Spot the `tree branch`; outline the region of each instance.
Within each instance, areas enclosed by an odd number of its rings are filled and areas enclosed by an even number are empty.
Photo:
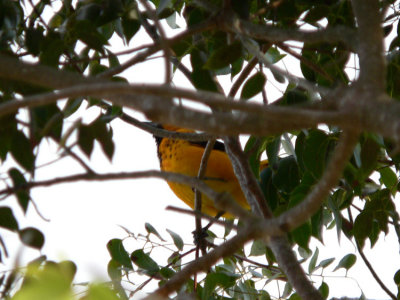
[[[310,30],[290,29],[280,28],[276,26],[256,24],[233,16],[224,16],[224,18],[219,26],[224,30],[230,32],[236,32],[248,37],[259,40],[273,43],[280,42],[285,42],[290,40],[309,43],[324,42],[333,43],[338,42],[342,42],[354,49],[357,41],[355,33],[351,28],[344,26],[331,27],[325,29],[312,31]]]
[[[358,242],[356,240],[356,243],[357,249],[359,253],[365,264],[376,281],[387,294],[388,296],[394,300],[396,300],[398,299],[388,288],[382,281],[377,274],[371,264],[368,260],[360,246]]]
[[[384,52],[383,42],[384,40],[382,25],[382,16],[379,11],[379,0],[352,0],[353,11],[356,17],[358,26],[357,30],[358,40],[357,52],[359,57],[360,69],[360,74],[359,81],[362,85],[363,89],[376,96],[383,92],[385,89],[385,80],[386,76]]]

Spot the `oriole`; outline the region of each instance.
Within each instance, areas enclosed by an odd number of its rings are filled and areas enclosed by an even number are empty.
[[[179,139],[155,137],[157,145],[158,156],[161,170],[197,177],[202,158],[207,142],[195,142]],[[227,154],[223,143],[217,141],[209,157],[205,174],[203,179],[205,183],[217,192],[225,192],[230,193],[234,200],[238,202],[243,208],[249,209],[249,206],[244,196],[239,183],[234,173],[233,168]],[[193,189],[189,186],[172,182],[167,182],[169,186],[176,196],[194,210],[194,194]],[[219,211],[215,208],[213,200],[202,194],[202,212],[215,217]],[[195,132],[192,130],[164,125],[162,126],[157,126],[171,131],[182,132]],[[228,213],[222,215],[227,218],[234,218]],[[261,164],[265,166],[268,162],[264,161]]]

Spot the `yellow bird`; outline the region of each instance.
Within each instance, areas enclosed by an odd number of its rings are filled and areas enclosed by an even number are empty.
[[[157,145],[158,156],[160,163],[160,167],[162,171],[178,173],[193,177],[197,177],[202,158],[207,142],[195,142],[179,139],[155,137]],[[217,141],[209,157],[204,178],[205,183],[217,192],[227,192],[244,208],[248,209],[250,208],[244,196],[237,179],[234,173],[233,168],[224,147],[223,143]],[[189,186],[172,182],[167,183],[176,196],[193,209],[194,207],[194,194],[193,189]],[[215,217],[219,212],[215,207],[213,201],[202,193],[202,212]],[[161,126],[157,126],[167,130],[179,132],[194,132],[193,130],[185,129],[167,125]],[[227,218],[234,218],[229,213],[222,215]],[[263,160],[262,165],[264,166],[268,163]]]

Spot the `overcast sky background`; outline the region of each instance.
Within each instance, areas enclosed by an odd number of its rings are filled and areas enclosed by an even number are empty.
[[[12,206],[21,227],[34,226],[42,230],[47,238],[42,253],[57,261],[69,258],[78,265],[77,282],[84,282],[95,279],[108,280],[106,269],[110,257],[106,248],[107,242],[113,238],[124,238],[128,235],[119,225],[124,226],[135,234],[146,233],[144,226],[145,222],[151,223],[165,239],[170,239],[165,229],[169,229],[181,235],[186,243],[193,240],[191,233],[194,229],[194,221],[192,217],[165,210],[165,206],[172,205],[186,208],[169,189],[166,183],[158,179],[137,179],[103,182],[76,182],[49,187],[33,189],[31,194],[40,212],[48,221],[43,220],[31,205],[25,218],[17,205],[14,197],[10,197],[0,204]],[[109,162],[97,144],[89,164],[97,173],[149,170],[159,169],[155,143],[152,135],[116,119],[112,123],[116,148],[113,161]],[[325,279],[331,288],[329,297],[340,296],[359,297],[362,289],[368,299],[389,299],[372,277],[359,256],[357,263],[347,274],[354,279],[345,278],[345,273],[343,269],[330,274]],[[366,241],[365,252],[382,280],[396,293],[393,276],[400,266],[399,257],[399,245],[395,235],[391,233],[386,237],[382,237],[372,251],[368,250],[370,244]],[[335,229],[328,232],[325,237],[325,246],[316,241],[312,242],[312,249],[318,246],[320,253],[318,262],[324,258],[338,257],[328,270],[332,270],[343,256],[349,253],[355,253],[356,249],[343,234],[339,245]],[[123,74],[131,83],[159,83],[164,80],[163,59],[154,59],[134,67]],[[9,248],[11,256],[0,269],[9,269],[18,257],[21,266],[38,256],[39,251],[21,247],[18,251],[19,243],[15,234],[2,230],[1,233]],[[65,158],[57,162],[37,170],[36,180],[46,179],[78,173],[85,171],[73,159]],[[40,154],[36,164],[41,165],[57,158],[60,153],[57,145],[52,142],[43,141],[40,146]],[[82,110],[67,121],[64,131],[78,118],[83,117],[85,122],[89,122],[98,116],[99,108],[93,107],[87,111]],[[129,47],[135,47],[152,42],[141,30],[130,43]],[[177,86],[191,88],[187,80],[177,71],[174,82]],[[279,88],[268,84],[266,89],[269,99],[280,97]],[[136,244],[132,238],[126,241],[126,249],[132,251],[142,246],[140,242]],[[115,36],[112,43],[114,52],[122,48],[122,41]],[[274,296],[279,296],[275,283],[271,283],[265,288]],[[166,263],[165,259],[172,253],[160,250],[158,263]],[[0,166],[1,174],[5,174],[14,162],[10,161]],[[299,72],[298,64],[293,63],[285,65],[292,71]],[[230,86],[230,80],[227,76],[222,83],[227,90]],[[170,29],[164,24],[169,36],[174,35],[179,31]],[[143,119],[140,114],[125,109],[125,111],[135,117]],[[319,282],[321,278],[312,276],[312,280]],[[148,277],[139,277],[139,284]],[[152,291],[156,285],[151,285],[147,291]],[[309,260],[304,264],[307,271]],[[146,295],[142,292],[136,298]],[[212,230],[221,231],[217,226]],[[131,57],[124,56],[121,61]],[[153,237],[154,241],[158,242],[157,238]]]

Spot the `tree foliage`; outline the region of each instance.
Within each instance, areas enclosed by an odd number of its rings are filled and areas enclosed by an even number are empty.
[[[319,250],[309,248],[313,239],[323,241],[325,230],[332,229],[354,242],[361,257],[390,298],[397,299],[398,290],[389,290],[363,254],[367,242],[373,247],[392,231],[400,237],[399,217],[394,200],[398,192],[400,162],[399,147],[400,80],[399,2],[386,0],[331,0],[327,1],[253,0],[162,0],[22,1],[0,0],[0,159],[2,163],[14,161],[14,166],[1,172],[5,182],[0,192],[2,200],[13,197],[23,214],[32,206],[31,189],[63,182],[148,177],[157,177],[186,184],[213,197],[217,204],[241,219],[239,223],[226,222],[225,236],[217,236],[209,229],[206,245],[207,253],[188,262],[186,258],[195,248],[188,249],[179,234],[169,230],[170,239],[165,241],[152,225],[146,224],[146,234],[127,232],[128,238],[138,240],[138,249],[131,252],[125,249],[124,240],[115,238],[108,242],[110,285],[89,284],[83,299],[127,299],[135,294],[127,291],[124,278],[129,280],[129,274],[138,273],[148,278],[138,290],[151,281],[159,281],[159,287],[152,296],[193,295],[201,299],[271,299],[267,284],[277,280],[285,282],[282,299],[321,299],[330,297],[330,290],[326,281],[317,287],[306,277],[336,264],[335,269],[349,270],[357,261],[357,255],[319,259]],[[113,120],[118,118],[126,122],[126,126],[137,126],[158,136],[169,134],[131,118],[128,108],[143,113],[149,120],[195,129],[201,132],[190,137],[205,141],[219,138],[223,141],[253,212],[244,211],[229,201],[223,202],[198,179],[155,171],[105,174],[96,173],[81,157],[91,159],[96,141],[111,162],[117,145],[113,135]],[[75,291],[72,287],[76,266],[71,261],[52,262],[41,256],[28,265],[25,272],[15,269],[0,276],[1,297],[17,299],[73,299]],[[55,143],[69,156],[80,163],[85,172],[45,181],[35,180],[40,144],[49,141]],[[38,249],[43,247],[46,237],[35,227],[22,228],[13,207],[0,203],[0,260],[7,256],[10,246],[2,233],[7,230],[16,234],[24,245]],[[133,84],[121,73],[140,63],[145,64],[160,53],[163,58],[160,68],[165,75],[163,84]],[[174,247],[167,261],[162,261],[139,242],[154,245],[155,238],[158,244],[173,243]],[[88,108],[100,107],[98,115],[92,122],[68,122],[79,113],[84,118]],[[182,89],[174,79],[175,73],[182,73],[192,85],[191,89]],[[145,32],[154,42],[142,45],[132,44],[138,32]],[[259,172],[260,157],[267,155],[269,167]],[[238,139],[239,134],[250,134],[243,151]],[[112,47],[116,39],[123,40],[124,50]],[[397,287],[400,283],[400,270],[392,276]],[[282,90],[280,97],[273,97],[271,91],[276,87]],[[194,108],[192,102],[204,104],[207,109]],[[251,245],[249,254],[243,248],[248,241]],[[231,79],[228,85],[220,83],[226,78]]]

